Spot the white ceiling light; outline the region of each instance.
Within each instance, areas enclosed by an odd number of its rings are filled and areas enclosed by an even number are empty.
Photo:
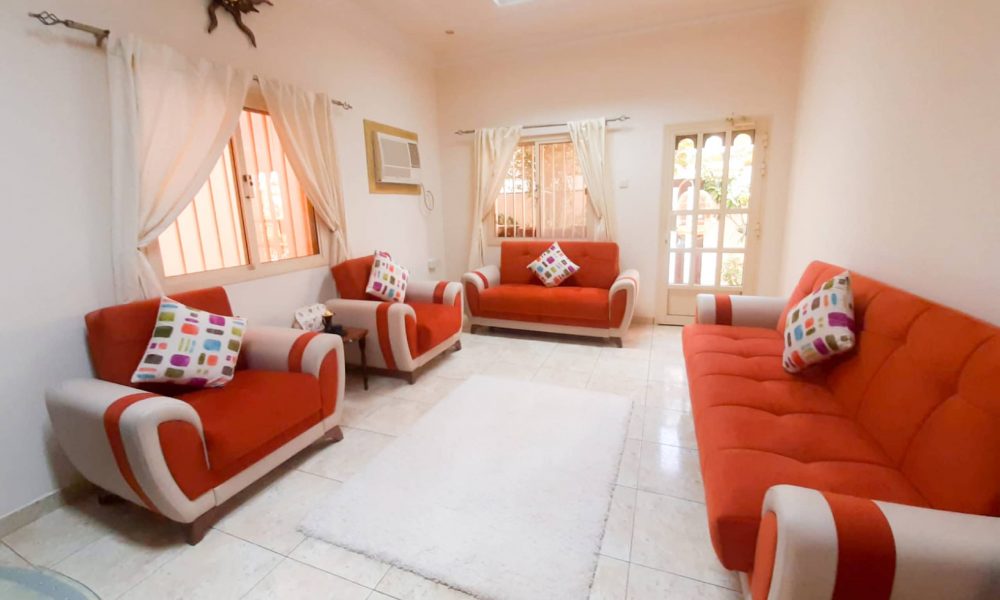
[[[492,0],[496,5],[501,7],[513,5],[523,3],[530,1],[531,0]]]

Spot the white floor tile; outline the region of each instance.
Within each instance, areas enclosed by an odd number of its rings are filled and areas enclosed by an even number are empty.
[[[740,600],[741,595],[736,591],[637,565],[630,565],[628,580],[628,600]]]
[[[710,542],[705,505],[642,491],[637,494],[636,511],[631,558],[633,563],[669,572],[732,589],[738,589],[738,582],[733,574],[728,571],[718,562]]]
[[[637,487],[638,483],[638,472],[640,464],[641,444],[640,440],[628,439],[625,443],[622,459],[621,459],[617,484],[622,486],[633,487]]]
[[[622,486],[616,486],[614,491],[600,551],[602,555],[625,561],[629,561],[634,520],[636,496],[636,489]]]
[[[296,462],[298,470],[345,482],[352,475],[357,472],[388,445],[395,438],[384,434],[357,429],[344,427],[344,439],[337,443],[320,446],[318,450],[310,450],[308,455]]]
[[[318,502],[336,491],[340,483],[327,478],[296,470],[285,470],[260,480],[239,494],[223,506],[231,511],[216,524],[217,529],[266,548],[280,554],[286,554],[304,540],[305,536],[297,530],[299,524]]]
[[[88,497],[74,504],[61,507],[5,537],[2,541],[22,557],[37,566],[49,567],[109,533],[108,522],[112,521],[110,507],[99,507],[93,497]]]
[[[0,543],[0,566],[8,567],[31,568],[30,564],[18,555],[10,548],[6,544]]]
[[[372,591],[371,595],[369,596],[367,600],[397,600],[397,599],[377,591]]]
[[[649,372],[649,358],[643,359],[619,358],[611,356],[606,356],[602,355],[598,359],[594,366],[593,375],[601,377],[615,377],[627,379],[634,379],[645,380]]]
[[[308,538],[292,552],[290,557],[366,587],[374,588],[382,578],[391,569],[389,565],[314,538]]]
[[[392,567],[375,589],[375,590],[401,600],[472,600],[471,596],[418,576],[412,573]]]
[[[647,407],[644,414],[643,427],[643,439],[647,441],[693,449],[697,449],[697,444],[693,419],[690,414],[677,411],[655,409]]]
[[[149,576],[188,547],[184,540],[182,528],[178,524],[140,508],[129,505],[127,510],[123,510],[124,517],[109,534],[79,550],[56,564],[52,568],[87,586],[102,598],[109,599],[118,597]]]
[[[643,402],[648,381],[643,378],[632,378],[606,374],[593,373],[587,385],[587,389],[602,391],[616,394],[628,397],[634,401]]]
[[[499,361],[491,364],[482,370],[482,374],[491,376],[521,380],[531,380],[538,370],[540,365],[525,365],[507,362]]]
[[[645,397],[645,406],[650,409],[671,410],[690,413],[691,409],[690,397],[687,385],[673,384],[665,382],[650,382],[646,388]]]
[[[364,600],[370,596],[372,590],[323,571],[286,558],[244,597],[247,600],[303,599],[316,600]]]
[[[127,600],[223,600],[240,598],[250,590],[281,562],[281,556],[265,549],[213,529],[198,545],[186,547],[174,558],[123,596]]]
[[[544,366],[536,372],[532,380],[541,383],[556,385],[578,389],[585,389],[589,378],[588,374],[575,371],[559,370],[548,369]]]
[[[356,428],[394,436],[402,434],[431,408],[431,404],[389,396],[379,402],[379,406],[372,411],[354,425]]]
[[[416,382],[412,385],[405,385],[395,389],[389,395],[395,398],[428,404],[435,404],[446,396],[459,385],[460,381],[453,378],[442,377],[431,374],[422,373],[418,377]]]
[[[698,453],[693,450],[650,442],[643,442],[638,477],[638,489],[703,503],[705,502],[703,483],[701,475]]]
[[[542,371],[566,372],[570,372],[582,374],[585,384],[598,359],[597,353],[590,355],[586,354],[564,353],[554,351],[541,363]]]
[[[634,400],[632,410],[630,416],[627,432],[627,438],[641,440],[643,436],[644,407],[641,400]]]
[[[599,556],[596,572],[590,593],[589,600],[626,600],[629,564],[627,562],[604,556]]]

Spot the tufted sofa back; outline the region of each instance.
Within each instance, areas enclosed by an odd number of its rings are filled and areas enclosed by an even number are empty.
[[[559,285],[610,289],[619,274],[619,249],[617,244],[612,242],[568,241],[559,241],[560,246],[567,257],[580,267],[580,271]],[[501,244],[500,284],[535,284],[542,285],[536,276],[528,269],[528,265],[551,245],[553,241],[506,241]]]
[[[856,351],[834,363],[827,372],[827,384],[848,413],[869,433],[933,507],[947,510],[1000,516],[1000,328],[861,275],[852,273],[858,340]],[[808,267],[792,295],[789,307],[845,269],[816,261]],[[784,316],[778,325],[784,328]]]

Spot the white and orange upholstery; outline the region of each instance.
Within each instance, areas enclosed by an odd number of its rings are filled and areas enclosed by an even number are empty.
[[[753,575],[750,580],[753,600],[799,600],[803,599],[858,600],[981,600],[1000,598],[1000,522],[998,518],[916,507],[786,485],[771,487],[765,497]]]
[[[471,324],[475,325],[594,337],[610,338],[620,344],[633,319],[640,276],[636,270],[619,271],[619,247],[613,242],[560,241],[559,245],[570,260],[580,266],[579,271],[556,287],[545,287],[527,266],[551,245],[553,241],[510,241],[502,243],[500,266],[491,265],[465,274],[463,278]]]
[[[333,322],[343,325],[367,329],[366,358],[367,365],[386,374],[404,376],[412,382],[417,370],[448,349],[459,348],[463,320],[462,303],[462,287],[458,282],[439,282],[409,281],[404,302],[386,302],[367,295],[365,291],[373,261],[373,255],[345,261],[331,269],[340,298],[326,301],[326,305],[334,314]],[[354,344],[347,349],[347,363],[360,364],[360,351]]]
[[[1000,511],[1000,328],[852,271],[857,344],[853,351],[794,375],[783,368],[785,314],[844,268],[815,261],[809,266],[783,308],[771,300],[731,298],[700,305],[697,323],[684,328],[683,343],[711,540],[721,563],[730,570],[750,573],[756,599],[905,598],[995,598],[1000,575],[1000,551],[971,533],[977,526],[997,539]],[[921,568],[954,586],[954,594],[913,591]],[[920,545],[940,545],[921,554],[912,549]],[[940,531],[953,526],[954,539]],[[885,554],[895,552],[894,564]]]
[[[700,324],[712,324],[747,327],[775,328],[787,302],[787,298],[781,297],[751,296],[720,294],[698,294],[696,298],[696,322]]]
[[[345,381],[343,345],[339,336],[252,325],[246,331],[234,379],[222,388],[196,389],[157,383],[135,387],[130,382],[131,373],[142,358],[156,318],[159,299],[100,309],[87,315],[88,342],[96,378],[67,381],[48,390],[46,401],[56,439],[73,464],[88,480],[107,491],[182,523],[192,523],[316,440],[341,437],[338,422]],[[185,305],[223,315],[232,315],[226,293],[221,287],[174,295]]]

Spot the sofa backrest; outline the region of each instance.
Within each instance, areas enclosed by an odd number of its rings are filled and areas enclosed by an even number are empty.
[[[857,338],[857,350],[832,364],[826,375],[829,387],[851,416],[871,435],[934,508],[1000,516],[1000,328],[867,277],[852,272]],[[791,300],[802,297],[845,269],[822,263],[813,263],[806,271]]]
[[[617,244],[612,242],[570,241],[559,241],[560,246],[569,259],[580,267],[579,271],[560,285],[610,289],[619,274],[619,249]],[[500,284],[542,284],[527,266],[552,244],[551,241],[506,241],[501,244]]]
[[[373,299],[366,294],[366,289],[374,261],[374,254],[349,260],[330,268],[336,285],[339,296],[344,299],[362,300]]]
[[[85,315],[88,344],[92,365],[98,378],[123,385],[130,385],[131,376],[144,355],[157,319],[160,298],[103,308]],[[172,299],[190,307],[225,316],[233,316],[227,292],[221,286],[170,295]]]

